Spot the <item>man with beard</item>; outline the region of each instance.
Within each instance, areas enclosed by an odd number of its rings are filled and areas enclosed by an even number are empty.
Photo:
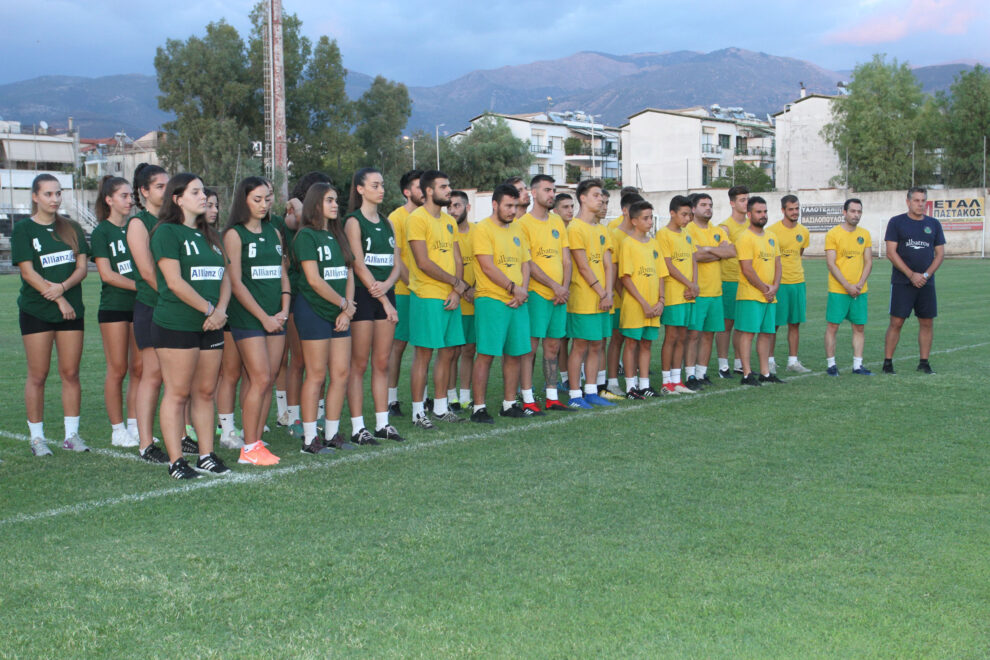
[[[844,203],[843,223],[830,229],[825,238],[826,261],[829,272],[825,343],[827,375],[838,376],[839,372],[835,362],[836,337],[839,326],[847,318],[852,325],[853,374],[871,376],[872,372],[862,366],[865,340],[865,327],[868,317],[867,281],[872,268],[871,236],[867,230],[858,227],[862,214],[862,204],[859,199],[851,198]]]
[[[531,199],[530,194],[522,177],[518,176],[514,176],[507,179],[504,183],[515,187],[519,194],[519,198],[516,202],[517,205],[514,218],[516,220],[520,219],[527,211],[530,205]]]
[[[448,405],[452,410],[459,411],[471,401],[471,390],[472,372],[475,355],[475,327],[474,288],[475,282],[473,250],[471,244],[472,223],[467,219],[471,208],[468,196],[465,192],[458,190],[451,193],[451,202],[447,210],[457,222],[457,230],[455,237],[460,251],[463,267],[463,279],[470,285],[462,297],[460,305],[465,341],[464,345],[456,348],[450,372],[450,384],[448,388]],[[459,396],[455,388],[458,377],[461,385]]]
[[[741,351],[733,334],[737,288],[740,277],[738,258],[731,257],[720,260],[723,297],[723,310],[725,330],[716,334],[716,343],[719,369],[718,374],[720,378],[730,378],[733,372],[742,373]],[[726,232],[729,242],[734,244],[748,226],[747,214],[749,191],[746,186],[739,185],[729,189],[728,194],[731,210],[730,216],[720,225]],[[735,354],[733,370],[729,368],[728,355],[730,342]]]
[[[803,366],[798,359],[798,353],[800,324],[806,321],[806,287],[802,260],[803,252],[807,248],[810,238],[809,230],[799,222],[800,210],[799,199],[794,195],[785,195],[781,200],[783,219],[767,228],[768,232],[775,235],[781,256],[782,272],[781,285],[777,295],[778,299],[776,314],[776,322],[779,327],[786,323],[789,352],[786,370],[798,373],[809,373],[810,369]],[[771,347],[770,368],[773,373],[777,371],[774,356],[776,333]]]

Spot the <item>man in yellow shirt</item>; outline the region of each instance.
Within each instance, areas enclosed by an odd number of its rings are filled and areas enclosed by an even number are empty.
[[[826,318],[825,350],[828,376],[839,376],[835,361],[836,337],[839,326],[847,318],[852,326],[853,365],[852,374],[871,376],[872,372],[862,366],[865,337],[865,325],[868,319],[867,281],[872,268],[872,244],[869,232],[858,226],[862,215],[862,204],[859,199],[851,198],[844,203],[843,222],[830,230],[825,237],[826,260],[829,273]]]
[[[526,306],[529,312],[532,353],[524,358],[521,365],[521,392],[524,412],[530,415],[543,415],[535,400],[533,390],[536,351],[542,338],[543,347],[542,368],[545,381],[546,401],[545,410],[570,411],[559,399],[557,387],[560,342],[566,333],[567,308],[572,267],[567,234],[562,218],[551,212],[555,197],[555,180],[548,175],[540,174],[533,177],[530,183],[532,210],[517,221],[531,252],[529,290],[530,295]]]
[[[733,372],[742,373],[741,352],[733,335],[736,296],[740,273],[738,258],[730,257],[720,261],[722,281],[724,326],[725,330],[716,334],[716,344],[719,370],[718,374],[720,378],[730,378]],[[730,216],[720,225],[727,233],[729,242],[734,244],[748,226],[747,214],[749,191],[747,187],[740,185],[729,189],[728,194],[731,210]],[[729,369],[728,352],[730,341],[735,354],[733,369]]]
[[[435,429],[424,409],[424,402],[427,374],[433,351],[438,351],[434,369],[434,419],[446,422],[464,421],[454,412],[448,409],[446,396],[450,369],[455,347],[464,344],[463,324],[460,311],[460,298],[469,286],[463,279],[463,263],[455,236],[456,221],[442,209],[450,204],[451,187],[447,175],[437,170],[428,170],[421,175],[420,183],[424,196],[424,204],[409,215],[406,227],[406,237],[412,257],[409,266],[410,310],[410,343],[416,348],[410,377],[413,421],[416,426],[426,429]]]
[[[553,210],[564,222],[565,228],[568,227],[574,216],[574,201],[570,194],[566,193],[560,193],[555,196]]]
[[[457,230],[455,236],[461,255],[463,267],[463,279],[470,285],[461,298],[460,308],[465,339],[464,345],[455,348],[451,369],[448,391],[448,406],[455,411],[459,411],[471,401],[471,388],[473,365],[475,354],[474,294],[475,290],[474,260],[471,242],[472,223],[468,220],[471,207],[468,196],[464,191],[456,190],[451,193],[451,201],[448,211],[457,222]],[[461,384],[459,395],[455,388],[458,376]]]
[[[477,355],[473,371],[473,409],[470,421],[481,423],[495,423],[486,408],[487,385],[492,362],[496,356],[501,357],[503,372],[503,400],[499,415],[518,419],[528,415],[515,398],[519,379],[521,356],[527,356],[531,351],[529,317],[526,307],[529,284],[530,250],[514,218],[519,202],[519,192],[513,185],[501,184],[493,190],[492,215],[479,223],[472,231],[472,245],[476,268],[476,290],[475,305],[477,345]]]
[[[787,367],[788,371],[808,374],[811,370],[803,366],[798,359],[798,353],[800,324],[806,321],[806,287],[802,259],[803,253],[808,246],[810,235],[807,228],[799,223],[800,211],[799,199],[794,195],[784,195],[781,200],[783,219],[768,227],[767,231],[776,237],[781,257],[782,271],[781,285],[777,295],[776,323],[778,328],[786,323],[788,327],[787,337],[789,350]],[[776,331],[771,349],[770,366],[772,374],[777,372],[774,356],[776,341]]]
[[[661,350],[663,388],[667,394],[695,393],[684,385],[681,380],[681,372],[688,327],[699,291],[698,282],[698,267],[695,257],[696,250],[692,239],[685,228],[692,220],[692,203],[686,196],[676,195],[669,204],[670,222],[657,232],[656,241],[668,272],[664,282],[665,306],[660,320],[664,327],[664,338]]]
[[[399,248],[400,260],[400,276],[395,286],[396,308],[398,319],[389,360],[388,398],[390,415],[401,417],[402,413],[398,397],[398,383],[400,376],[402,359],[409,337],[409,266],[411,259],[405,234],[406,222],[409,215],[423,204],[423,197],[419,181],[422,171],[414,169],[404,174],[400,180],[400,188],[407,201],[387,216],[393,227],[394,237]]]
[[[626,397],[618,382],[618,372],[620,360],[623,354],[623,347],[625,338],[621,331],[620,324],[622,296],[622,283],[617,274],[615,279],[614,292],[614,301],[612,313],[612,333],[606,356],[606,369],[607,383],[605,388],[599,388],[599,395],[610,400],[620,400]],[[622,214],[608,225],[612,242],[613,263],[618,274],[618,261],[622,243],[634,232],[629,213],[630,206],[634,203],[643,200],[642,196],[637,193],[627,193],[622,196],[620,203]]]
[[[516,202],[516,206],[514,219],[518,220],[526,213],[530,205],[531,199],[530,193],[526,186],[525,182],[521,176],[513,176],[502,182],[515,187],[519,194],[519,198]]]
[[[762,197],[755,196],[748,199],[748,212],[749,226],[738,238],[735,243],[740,271],[736,296],[735,318],[736,330],[739,335],[738,353],[741,357],[743,374],[742,384],[758,386],[765,382],[778,383],[784,382],[769,370],[769,358],[773,335],[775,331],[775,304],[782,274],[781,262],[775,238],[764,229],[767,223],[767,204]],[[758,334],[757,351],[759,359],[760,376],[753,375],[750,365],[753,336]]]

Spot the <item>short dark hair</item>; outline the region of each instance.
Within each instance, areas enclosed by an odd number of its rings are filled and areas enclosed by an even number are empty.
[[[608,198],[610,197],[610,193],[608,189],[606,189],[603,185],[602,189],[602,193],[604,197]]]
[[[906,198],[910,199],[914,193],[922,193],[927,200],[927,189],[923,187],[918,186],[914,186],[909,188],[907,192]]]
[[[644,199],[639,193],[634,192],[632,193],[625,193],[621,195],[620,200],[620,207],[625,208],[630,207],[634,203],[640,201]]]
[[[520,176],[511,176],[506,179],[503,183],[509,185],[515,186],[518,183],[524,183],[524,179]]]
[[[669,211],[676,211],[684,207],[692,207],[691,200],[687,197],[683,195],[675,195],[671,200],[669,206]]]
[[[713,201],[711,196],[706,193],[695,193],[690,197],[692,208],[695,208],[702,199],[708,199],[709,201]]]
[[[620,192],[620,198],[627,194],[634,193],[639,194],[640,190],[634,186],[624,186]]]
[[[749,195],[750,191],[747,186],[741,185],[731,187],[728,191],[728,197],[730,202],[735,200],[739,195]]]
[[[545,181],[551,184],[555,184],[555,180],[552,176],[545,174],[536,174],[531,180],[529,186],[531,188],[541,182]]]
[[[419,169],[412,169],[401,176],[399,184],[400,186],[400,191],[404,192],[409,189],[413,181],[419,180],[423,173],[423,171]]]
[[[576,193],[578,200],[588,192],[591,188],[598,187],[604,191],[604,187],[601,180],[592,178],[593,179],[586,179],[579,182],[577,186]]]
[[[451,192],[451,197],[457,197],[463,199],[465,203],[469,203],[469,197],[465,191],[459,190],[455,190]]]
[[[781,209],[784,209],[788,204],[793,203],[799,203],[798,196],[791,194],[789,194],[782,197],[780,201],[781,205]]]
[[[434,182],[438,179],[444,178],[449,180],[449,177],[444,172],[437,170],[425,170],[420,177],[420,187],[425,197],[426,188],[432,188]]]
[[[572,196],[568,193],[560,193],[555,196],[554,203],[555,208],[561,201],[569,200],[573,201]]]
[[[632,218],[637,216],[645,210],[649,210],[651,214],[654,209],[653,205],[649,202],[641,198],[641,199],[634,202],[629,206],[629,217]]]
[[[516,199],[520,197],[519,192],[513,184],[503,183],[496,186],[493,192],[492,199],[497,204],[501,202],[506,197],[510,197]]]
[[[318,171],[310,171],[302,176],[297,182],[292,191],[289,199],[297,199],[301,202],[303,202],[310,187],[317,183],[323,183],[333,185],[331,178],[327,175]]]
[[[858,204],[862,207],[863,205],[860,199],[856,198],[848,198],[844,203],[843,210],[848,212],[850,204]]]
[[[753,206],[757,204],[762,204],[766,206],[766,202],[765,199],[759,196],[753,196],[748,199],[747,210],[748,211],[752,210]]]

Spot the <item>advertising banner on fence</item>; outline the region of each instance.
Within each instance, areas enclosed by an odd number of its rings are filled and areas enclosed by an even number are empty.
[[[928,200],[926,204],[926,214],[940,221],[945,231],[982,230],[985,218],[985,199],[981,197],[975,198],[960,198],[936,200]]]
[[[841,223],[843,219],[843,203],[826,203],[822,204],[801,204],[801,211],[800,222],[811,232],[827,232],[833,227]]]

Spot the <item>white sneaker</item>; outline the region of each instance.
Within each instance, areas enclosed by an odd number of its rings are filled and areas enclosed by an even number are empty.
[[[236,429],[227,433],[221,434],[219,442],[220,442],[221,447],[228,449],[239,449],[244,447],[244,442],[242,437]]]
[[[270,432],[270,427],[266,424],[265,423],[263,430],[264,433],[266,433]],[[243,432],[242,433],[243,435]]]
[[[681,383],[674,383],[674,392],[684,394],[695,394],[696,392],[688,388]]]
[[[52,452],[48,446],[46,439],[39,437],[35,437],[30,440],[30,447],[33,455],[39,457],[52,455]]]
[[[798,361],[787,365],[786,370],[791,372],[802,373],[810,373],[812,370],[804,366]]]
[[[289,414],[287,410],[277,417],[276,422],[278,426],[286,427],[290,425]]]
[[[125,429],[113,430],[112,435],[111,443],[113,446],[124,447],[135,447],[139,445],[139,440],[133,436]]]
[[[65,438],[61,447],[65,450],[76,452],[89,452],[90,450],[83,440],[81,439],[77,433],[73,433]]]

